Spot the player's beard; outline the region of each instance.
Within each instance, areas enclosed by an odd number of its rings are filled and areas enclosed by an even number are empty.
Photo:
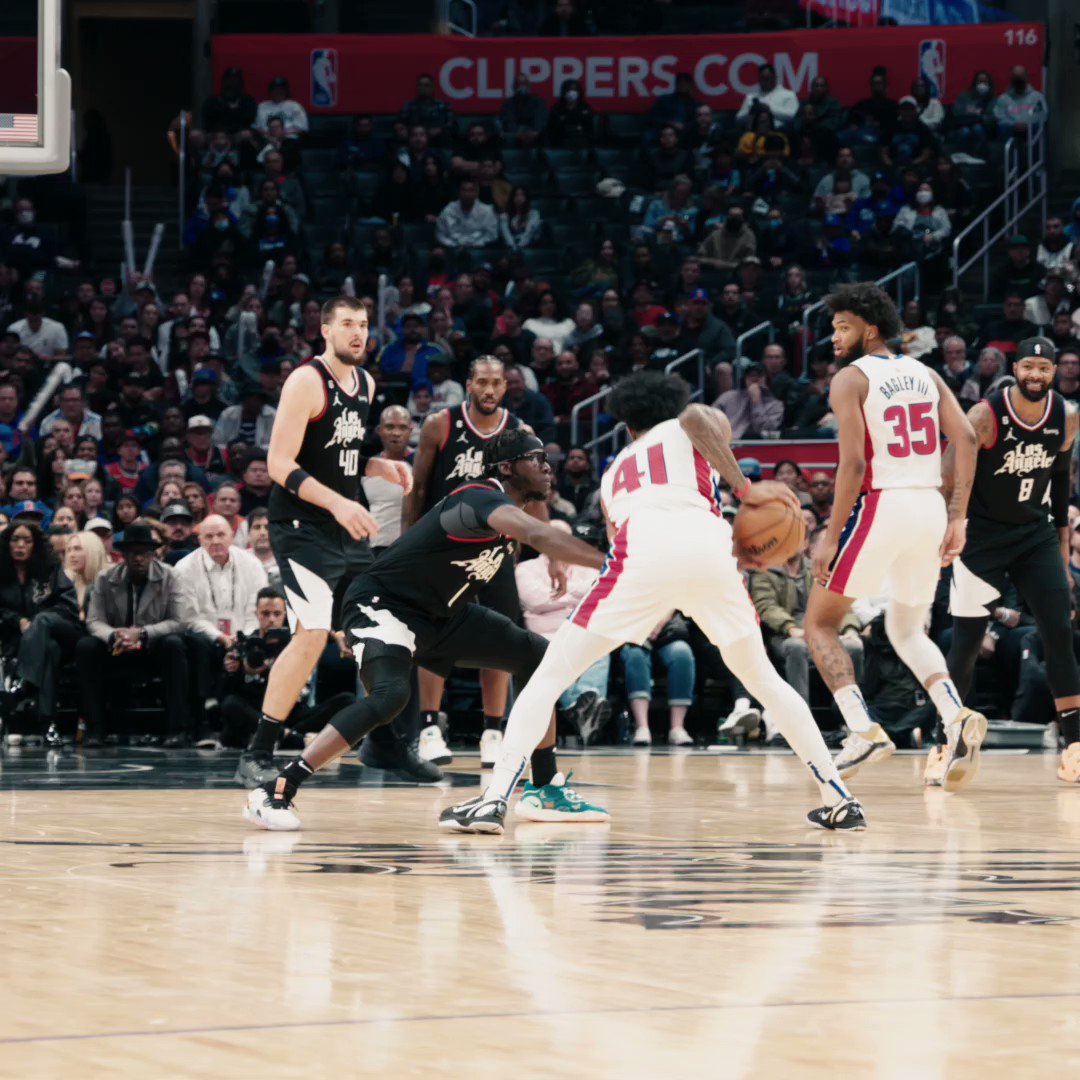
[[[484,416],[491,416],[496,414],[501,406],[501,400],[496,402],[494,406],[487,405],[475,396],[470,396],[470,405],[479,413]]]
[[[362,352],[358,357],[354,357],[351,352],[341,352],[334,348],[334,356],[341,364],[351,367],[358,367],[362,366],[366,358],[366,350]]]
[[[1034,393],[1028,390],[1024,382],[1017,381],[1017,387],[1023,397],[1029,402],[1036,403],[1044,401],[1049,393],[1051,388],[1051,384],[1047,383],[1040,393]]]

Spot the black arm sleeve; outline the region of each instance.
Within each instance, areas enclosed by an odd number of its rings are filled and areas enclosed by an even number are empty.
[[[1070,486],[1071,464],[1073,453],[1072,448],[1058,452],[1052,469],[1050,484],[1051,503],[1054,525],[1058,528],[1065,528],[1068,524],[1068,510],[1070,499]]]

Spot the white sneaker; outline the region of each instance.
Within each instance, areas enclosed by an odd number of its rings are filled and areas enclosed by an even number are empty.
[[[866,733],[851,731],[845,740],[840,751],[833,760],[841,778],[846,779],[855,774],[862,766],[882,760],[892,755],[897,748],[881,726],[874,723]]]
[[[255,827],[271,831],[285,832],[298,831],[301,827],[301,821],[292,809],[292,801],[284,797],[273,799],[263,786],[250,791],[243,814],[244,818]]]
[[[727,735],[731,736],[740,735],[751,738],[761,725],[762,717],[760,710],[754,708],[748,698],[743,697],[736,700],[731,712],[718,729],[718,735]]]
[[[651,746],[651,731],[647,728],[636,729],[633,735],[632,741],[632,745],[636,747],[646,747]]]
[[[1042,744],[1043,748],[1057,752],[1059,748],[1060,728],[1059,724],[1057,720],[1051,720],[1045,728],[1042,737]]]
[[[682,727],[670,729],[668,740],[668,744],[672,746],[685,747],[694,745],[693,737]]]
[[[18,747],[22,746],[24,740],[22,734],[18,733],[8,733],[4,738],[5,745],[9,747]]]
[[[418,751],[418,756],[423,760],[439,766],[447,765],[452,762],[453,757],[445,741],[441,730],[437,724],[433,724],[422,729],[419,734]]]
[[[987,721],[984,715],[969,708],[964,708],[946,729],[947,743],[947,758],[942,786],[947,792],[955,792],[968,786],[977,776],[980,765],[980,748],[987,732]]]
[[[496,729],[488,729],[483,732],[480,741],[480,763],[482,768],[494,768],[501,749],[502,737],[502,732]]]
[[[930,787],[941,787],[943,782],[948,758],[946,747],[939,745],[932,745],[929,751],[924,769],[923,778],[924,785]]]

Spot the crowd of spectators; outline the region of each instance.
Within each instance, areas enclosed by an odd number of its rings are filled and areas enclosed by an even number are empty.
[[[322,347],[319,303],[342,290],[362,298],[371,319],[367,366],[376,379],[370,449],[407,458],[427,414],[464,401],[470,361],[489,353],[504,362],[507,407],[541,435],[559,478],[551,515],[584,528],[595,518],[598,461],[574,442],[574,411],[631,370],[664,367],[699,349],[705,398],[727,414],[737,439],[834,438],[828,391],[834,369],[820,323],[805,318],[832,284],[919,264],[922,296],[904,305],[902,348],[937,368],[967,408],[1006,377],[1016,343],[1039,330],[1059,346],[1059,390],[1080,401],[1080,316],[1075,295],[1080,199],[1035,237],[1011,236],[982,305],[947,287],[951,239],[976,213],[998,174],[987,164],[1008,137],[1046,120],[1046,103],[1019,66],[1002,94],[984,71],[950,108],[919,78],[894,98],[884,69],[875,69],[866,98],[845,110],[820,75],[801,101],[766,63],[739,110],[720,114],[695,98],[692,77],[681,74],[646,116],[598,116],[577,80],[566,81],[550,108],[522,75],[496,117],[459,117],[424,73],[397,117],[357,116],[347,125],[311,122],[282,77],[272,80],[261,103],[247,92],[242,71],[232,69],[188,129],[191,203],[183,231],[188,278],[168,293],[153,280],[83,276],[51,246],[35,242],[35,204],[20,196],[0,240],[0,491],[7,503],[0,552],[0,637],[10,713],[33,712],[42,731],[55,724],[61,693],[39,691],[73,660],[87,741],[124,736],[105,700],[117,674],[163,678],[169,743],[241,741],[252,712],[239,704],[273,658],[243,641],[283,629],[264,511],[270,484],[265,455],[283,380]],[[693,628],[674,612],[645,647],[622,656],[634,739],[646,741],[653,676],[666,669],[669,739],[682,743],[695,688],[719,669]],[[809,664],[800,625],[808,578],[804,556],[749,582],[774,654],[793,684],[810,696]],[[783,469],[803,499],[811,533],[829,516],[832,478],[790,462]],[[563,33],[579,19],[571,2],[558,0],[547,32]],[[579,690],[593,706],[608,696],[606,669]],[[871,630],[853,625],[845,638],[854,656],[870,650]],[[30,420],[23,417],[53,370],[62,373]],[[602,403],[583,414],[605,431]]]

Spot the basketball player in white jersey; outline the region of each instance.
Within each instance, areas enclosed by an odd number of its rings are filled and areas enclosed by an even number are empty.
[[[841,777],[849,777],[864,765],[890,756],[896,748],[884,730],[874,722],[855,681],[852,664],[837,635],[841,620],[855,599],[888,594],[884,628],[895,651],[928,692],[945,725],[949,744],[943,787],[954,791],[970,782],[978,767],[978,750],[986,731],[985,717],[965,707],[948,673],[945,659],[925,631],[941,570],[963,551],[967,506],[972,487],[976,457],[975,433],[953,395],[936,373],[910,357],[894,354],[886,342],[901,335],[901,323],[890,297],[874,284],[861,283],[839,287],[824,300],[832,316],[834,356],[842,366],[830,385],[830,405],[839,426],[839,456],[832,516],[813,557],[814,588],[809,599],[804,626],[812,658],[835,699],[850,733],[835,761]],[[947,506],[941,492],[941,433],[955,449],[957,477]]]
[[[754,607],[745,588],[733,548],[732,530],[720,513],[717,482],[721,477],[745,504],[781,499],[797,510],[797,502],[787,486],[774,482],[750,484],[730,451],[731,429],[725,414],[702,405],[688,405],[688,387],[681,378],[656,372],[641,372],[620,380],[609,398],[609,411],[628,426],[632,442],[616,458],[601,480],[601,500],[613,543],[598,581],[549,643],[545,656],[513,706],[491,783],[483,794],[442,812],[440,826],[461,831],[501,832],[508,801],[532,751],[545,734],[557,697],[596,661],[625,642],[643,643],[660,619],[675,608],[693,620],[721,652],[725,665],[764,706],[817,782],[825,805],[809,813],[809,823],[828,829],[861,830],[867,826],[863,810],[842,784],[806,703],[780,676],[768,658]]]

